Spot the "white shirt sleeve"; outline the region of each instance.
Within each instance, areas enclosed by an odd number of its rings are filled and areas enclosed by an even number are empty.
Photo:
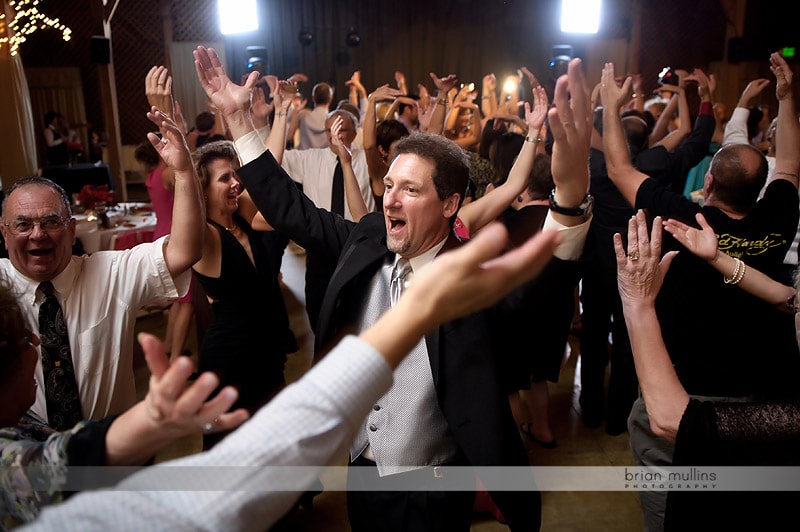
[[[239,156],[241,166],[243,166],[259,157],[266,149],[265,141],[262,139],[257,130],[254,130],[234,141],[234,146]]]
[[[562,260],[578,260],[582,253],[592,218],[591,214],[586,221],[576,226],[566,226],[555,220],[552,216],[552,212],[548,211],[543,227],[543,229],[558,230],[561,234],[562,240],[555,251],[553,255]]]
[[[266,530],[286,513],[302,491],[296,486],[309,486],[318,477],[320,470],[347,449],[367,412],[392,384],[392,373],[381,354],[355,336],[348,336],[296,383],[289,386],[264,407],[250,420],[218,444],[212,450],[144,469],[123,481],[113,490],[80,493],[63,504],[46,509],[27,529],[42,530]]]
[[[733,111],[731,116],[725,127],[722,145],[733,144],[749,144],[749,140],[747,132],[747,121],[749,117],[749,109],[741,107],[736,107]]]

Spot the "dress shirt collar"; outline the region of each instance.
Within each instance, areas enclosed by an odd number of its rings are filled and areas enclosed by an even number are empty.
[[[409,259],[413,272],[416,273],[433,261],[436,256],[443,247],[449,236],[449,234],[437,244],[427,251],[420,255]],[[393,266],[400,259],[399,255],[395,255],[395,260]]]
[[[66,268],[52,280],[55,292],[62,301],[68,297],[70,293],[80,269],[75,260],[71,259]],[[32,305],[36,304],[37,296],[37,290],[40,282],[29,278],[14,268],[14,271],[19,280],[15,285],[22,290],[20,297],[21,300],[27,301]]]

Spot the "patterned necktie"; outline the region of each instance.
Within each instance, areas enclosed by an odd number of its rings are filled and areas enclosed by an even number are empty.
[[[392,275],[390,288],[391,304],[393,308],[399,299],[405,288],[405,280],[407,275],[413,272],[411,265],[408,259],[400,258],[395,265]]]
[[[54,294],[54,288],[50,280],[39,284],[39,289],[45,295],[39,309],[39,334],[41,341],[41,353],[48,421],[49,426],[58,431],[71,429],[75,424],[83,419],[72,360],[67,327],[60,304]]]
[[[331,211],[338,214],[343,217],[345,216],[344,211],[345,196],[343,170],[340,162],[338,158],[333,177],[331,203]]]

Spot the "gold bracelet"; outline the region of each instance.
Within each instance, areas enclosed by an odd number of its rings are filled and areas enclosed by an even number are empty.
[[[440,98],[436,100],[436,103],[446,107],[447,105],[447,100],[444,98]]]
[[[542,142],[543,139],[542,138],[538,136],[536,137],[526,136],[525,139],[526,142],[535,143]]]

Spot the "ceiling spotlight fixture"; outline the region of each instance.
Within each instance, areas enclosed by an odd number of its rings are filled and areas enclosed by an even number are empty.
[[[358,46],[361,41],[361,37],[359,32],[354,29],[350,29],[346,36],[346,42],[347,46],[354,47]]]
[[[310,30],[306,29],[302,29],[298,35],[298,40],[302,46],[309,46],[313,41],[313,35]]]

